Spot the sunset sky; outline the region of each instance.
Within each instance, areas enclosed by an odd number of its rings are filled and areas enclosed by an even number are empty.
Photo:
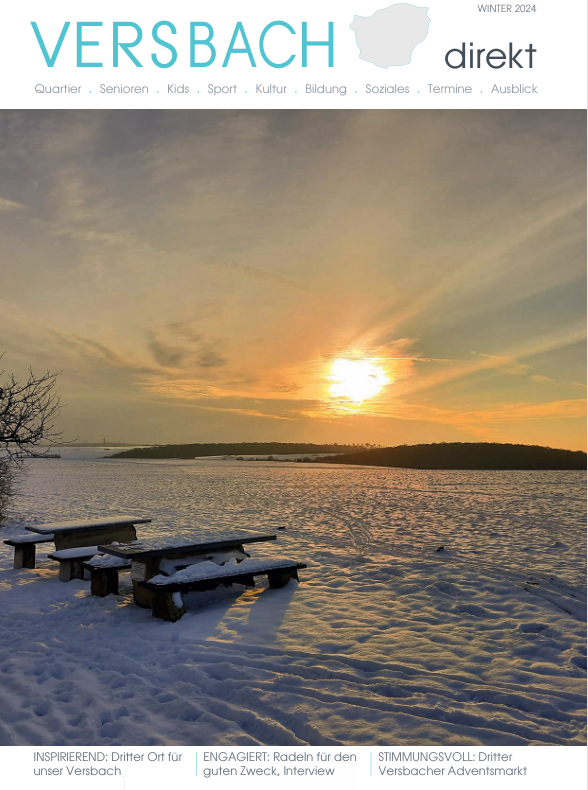
[[[113,111],[0,111],[0,350],[4,371],[59,370],[58,386],[64,405],[59,423],[66,439],[147,443],[250,440],[368,442],[386,445],[435,441],[497,441],[532,443],[577,449],[585,447],[586,113],[578,111]]]

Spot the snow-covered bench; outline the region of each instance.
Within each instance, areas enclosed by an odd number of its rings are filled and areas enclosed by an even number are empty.
[[[118,583],[118,571],[131,569],[131,560],[107,555],[96,555],[86,562],[84,562],[84,567],[90,571],[91,585],[91,594],[95,596],[104,597],[110,594],[118,594],[119,590]]]
[[[49,558],[56,560],[60,563],[59,574],[60,581],[68,582],[75,579],[83,580],[85,578],[85,570],[84,563],[91,559],[95,555],[99,553],[98,546],[84,546],[86,547],[71,548],[59,550],[48,555]]]
[[[247,559],[242,562],[220,566],[213,562],[205,561],[180,570],[170,576],[160,574],[138,584],[151,592],[152,598],[151,606],[154,617],[174,622],[182,617],[186,610],[182,595],[189,592],[211,590],[221,585],[241,584],[251,587],[255,586],[254,577],[267,575],[269,586],[273,588],[284,587],[292,577],[298,581],[298,570],[306,568],[306,564],[289,560],[255,560]]]
[[[14,547],[14,569],[26,568],[33,569],[36,567],[36,545],[40,543],[53,542],[54,538],[53,534],[48,534],[44,535],[26,535],[13,538],[4,541],[5,544]]]

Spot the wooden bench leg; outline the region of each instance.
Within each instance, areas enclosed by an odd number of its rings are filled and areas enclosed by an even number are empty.
[[[181,618],[186,611],[181,594],[177,592],[162,591],[153,592],[152,605],[152,610],[153,616],[168,621],[175,622]]]
[[[59,566],[59,577],[60,581],[67,582],[71,581],[75,578],[74,573],[74,562],[71,560],[66,560],[64,561],[60,561]]]
[[[284,572],[279,570],[268,572],[268,578],[269,586],[274,589],[284,587],[292,577],[298,581],[298,572],[295,568],[294,570]]]
[[[59,579],[64,582],[68,582],[75,579],[84,580],[86,577],[86,571],[84,567],[84,559],[71,559],[69,560],[61,560],[59,570]]]
[[[84,563],[87,561],[88,557],[83,558],[76,558],[61,560],[59,562],[59,579],[64,582],[68,582],[75,579],[84,580],[88,579],[90,575],[89,571],[84,567]]]
[[[14,569],[27,568],[34,569],[36,566],[35,562],[36,552],[36,547],[34,543],[15,547],[14,560]]]
[[[93,569],[91,572],[91,594],[95,596],[104,597],[110,594],[117,595],[119,591],[118,582],[118,569]]]
[[[140,585],[137,580],[132,579],[133,587],[133,592],[134,602],[139,606],[143,608],[151,608],[152,604],[153,594],[150,590]]]
[[[84,560],[80,559],[74,559],[72,563],[72,579],[76,579],[83,580],[86,578],[86,570],[84,567]]]

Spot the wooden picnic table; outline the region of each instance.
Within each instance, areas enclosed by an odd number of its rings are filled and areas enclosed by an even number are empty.
[[[205,559],[224,554],[228,557],[230,552],[243,559],[248,557],[243,546],[254,543],[276,540],[276,534],[253,534],[249,532],[236,532],[223,535],[201,535],[198,540],[163,538],[144,541],[136,540],[107,545],[98,545],[98,551],[123,559],[131,561],[131,577],[133,584],[135,602],[140,606],[150,608],[152,603],[152,594],[147,588],[140,586],[139,582],[144,582],[160,573],[160,567],[163,560],[178,560],[177,565],[181,567],[183,559],[186,565],[191,565],[190,558]]]
[[[202,563],[194,565],[169,577],[157,576],[146,582],[139,582],[140,586],[152,594],[152,612],[154,617],[174,622],[181,618],[186,610],[182,594],[197,591],[213,590],[220,585],[229,586],[233,584],[241,584],[248,587],[255,587],[255,577],[267,576],[269,588],[282,588],[292,579],[299,581],[298,570],[308,567],[305,563],[281,558],[275,558],[268,560],[243,560],[235,566],[220,566],[211,569],[212,563]]]
[[[43,535],[53,535],[56,551],[87,546],[94,546],[100,543],[107,543],[118,540],[125,541],[135,540],[137,536],[135,526],[139,524],[149,523],[152,519],[143,517],[125,516],[79,521],[67,521],[27,526],[26,530]]]

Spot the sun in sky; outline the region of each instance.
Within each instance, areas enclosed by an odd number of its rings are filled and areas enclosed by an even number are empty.
[[[64,408],[58,421],[65,438],[151,443],[266,441],[402,444],[480,440],[584,448],[586,401],[585,205],[586,113],[579,110],[524,114],[518,110],[406,112],[399,110],[269,112],[196,111],[184,113],[84,110],[78,112],[0,111],[0,189],[1,365],[26,379],[28,368],[57,371]],[[131,299],[124,282],[136,283]]]
[[[350,401],[354,405],[358,405],[376,396],[389,384],[390,380],[382,366],[372,359],[356,359],[338,358],[333,360],[328,378],[331,383],[329,387],[329,393],[332,398]]]

